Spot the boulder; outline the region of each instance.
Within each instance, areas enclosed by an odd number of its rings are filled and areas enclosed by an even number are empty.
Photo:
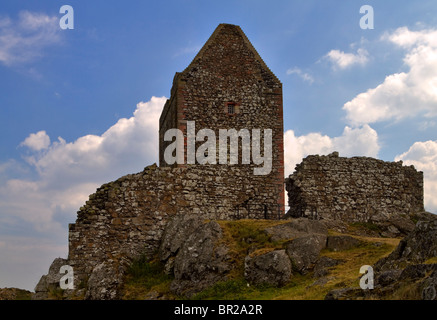
[[[60,279],[64,276],[60,272],[61,267],[64,265],[68,265],[68,260],[61,258],[56,258],[52,263],[49,268],[48,274],[41,277],[38,283],[35,288],[35,292],[32,296],[32,300],[45,300],[50,298],[50,291],[60,288],[60,283],[59,285]]]
[[[170,286],[170,290],[175,294],[189,297],[215,284],[216,282],[225,280],[227,273],[231,270],[231,265],[228,253],[228,248],[219,242],[223,236],[221,226],[215,221],[211,221],[201,225],[190,234],[179,250],[174,260],[174,279]]]
[[[431,275],[423,280],[420,284],[421,292],[421,296],[422,300],[437,300],[437,271],[434,271]]]
[[[204,218],[199,215],[178,215],[173,218],[167,225],[164,232],[158,252],[160,260],[165,263],[170,257],[175,256],[184,243],[187,239],[199,226],[203,224]]]
[[[326,235],[328,234],[328,230],[325,225],[321,222],[317,220],[312,220],[305,218],[298,218],[296,219],[292,219],[290,222],[270,227],[265,229],[266,233],[271,236],[271,240],[274,241],[288,240],[308,235],[309,234],[321,234]]]
[[[257,285],[283,286],[289,282],[292,272],[292,266],[289,258],[284,250],[276,250],[253,257],[249,255],[245,257],[245,270],[244,274],[246,279],[250,284]]]
[[[375,283],[376,288],[377,286],[386,287],[398,281],[399,277],[402,272],[402,270],[398,270],[394,269],[395,270],[387,270],[382,272],[378,274],[376,274]]]
[[[357,239],[350,236],[342,235],[338,235],[340,236],[329,236],[327,237],[326,248],[335,251],[342,251],[351,249],[356,247],[360,245],[361,241]]]
[[[93,270],[88,280],[88,288],[86,292],[85,299],[90,300],[113,300],[119,298],[119,289],[122,284],[124,272],[125,270],[119,267],[110,261],[105,261],[96,266]]]
[[[325,235],[315,234],[309,235],[297,238],[286,244],[286,251],[292,263],[295,270],[304,275],[309,269],[311,269],[315,262],[318,260],[320,252],[326,245],[326,241],[327,237]]]

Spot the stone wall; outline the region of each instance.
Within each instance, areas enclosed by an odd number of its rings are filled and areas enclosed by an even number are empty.
[[[90,276],[94,268],[103,262],[113,264],[116,268],[126,266],[132,259],[144,253],[151,255],[158,249],[164,228],[169,218],[175,215],[196,214],[207,219],[270,218],[278,218],[279,209],[275,200],[276,184],[266,184],[265,176],[255,176],[246,169],[224,165],[197,165],[184,168],[157,167],[153,165],[145,168],[143,172],[125,176],[115,181],[101,186],[78,211],[76,223],[69,226],[69,264],[74,268],[78,283]]]
[[[354,157],[350,158],[340,157],[336,152],[328,156],[311,155],[305,158],[302,163],[296,166],[296,171],[286,179],[286,189],[288,193],[290,209],[287,214],[293,217],[328,218],[352,222],[357,221],[365,222],[374,221],[382,221],[394,215],[399,215],[403,214],[410,215],[424,210],[423,197],[423,173],[416,171],[413,166],[403,166],[401,162],[388,162],[366,157]]]
[[[218,139],[220,129],[234,129],[238,131],[242,129],[260,129],[263,138],[263,129],[272,129],[272,172],[266,176],[266,183],[270,184],[273,177],[276,184],[277,190],[273,195],[280,206],[284,207],[284,190],[283,117],[282,84],[274,74],[267,66],[239,26],[227,24],[220,24],[187,68],[183,71],[175,74],[170,98],[165,105],[160,118],[159,143],[160,167],[168,166],[164,158],[165,149],[171,142],[164,141],[164,135],[169,129],[176,128],[181,130],[187,140],[187,121],[195,121],[195,133],[204,128],[213,130]],[[230,114],[227,107],[230,103],[235,105],[235,112]],[[243,166],[261,167],[252,163]],[[186,156],[187,141],[185,141],[185,158]],[[202,143],[196,143],[196,148]],[[241,158],[241,145],[239,154]]]

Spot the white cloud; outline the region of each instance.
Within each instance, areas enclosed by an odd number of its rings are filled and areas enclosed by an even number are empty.
[[[13,21],[8,17],[0,18],[0,62],[6,65],[11,65],[30,61],[42,55],[45,48],[51,45],[59,43],[61,40],[59,24],[59,17],[55,16],[51,16],[41,13],[34,13],[27,11],[19,12],[18,21]]]
[[[30,134],[20,145],[21,146],[25,146],[35,151],[39,151],[48,148],[50,144],[50,138],[46,133],[45,131],[38,131],[40,132]]]
[[[359,48],[356,54],[350,53],[346,53],[342,51],[338,50],[332,50],[326,54],[324,58],[329,60],[333,65],[334,69],[338,68],[341,69],[345,69],[350,67],[354,65],[365,65],[368,61],[368,53],[365,49]]]
[[[312,133],[297,137],[292,129],[285,132],[284,137],[285,176],[294,172],[295,165],[302,161],[302,159],[308,155],[315,154],[326,155],[334,151],[338,151],[341,156],[362,156],[377,157],[380,147],[377,132],[368,125],[365,125],[359,128],[351,128],[346,126],[341,136],[332,138],[328,136],[317,133]]]
[[[12,217],[31,224],[37,232],[55,231],[62,232],[61,224],[57,221],[56,216],[71,211],[71,220],[74,221],[74,214],[92,192],[101,184],[129,173],[141,171],[144,167],[158,161],[158,135],[159,117],[166,98],[152,97],[151,101],[138,103],[135,111],[132,117],[121,119],[101,135],[87,135],[79,138],[73,142],[67,142],[59,137],[57,141],[50,143],[50,138],[43,130],[26,138],[20,145],[29,148],[30,154],[26,159],[37,174],[37,179],[33,180],[15,179],[10,179],[0,184],[0,210],[3,214],[0,218],[0,223]],[[18,163],[10,161],[0,165],[0,173],[6,175],[5,170],[10,170]]]
[[[61,250],[67,250],[67,245],[59,246],[59,241],[66,241],[68,234],[66,225],[75,221],[77,211],[98,186],[129,173],[139,172],[146,166],[158,161],[158,137],[159,117],[166,99],[165,97],[152,97],[150,101],[138,103],[133,117],[121,119],[101,135],[89,135],[81,137],[73,142],[66,142],[62,137],[51,143],[47,134],[43,131],[31,135],[20,144],[28,149],[30,155],[26,158],[36,175],[36,179],[11,179],[9,174],[15,166],[21,166],[15,161],[9,161],[0,165],[0,230],[14,230],[14,239],[5,239],[5,235],[0,231],[0,242],[7,245],[1,247],[0,255],[6,259],[16,260],[21,251],[31,251],[32,255],[23,258],[23,265],[27,265],[25,272],[34,276],[46,273],[51,260],[55,258]],[[19,278],[14,270],[4,271],[3,267],[11,268],[12,264],[0,260],[0,281],[10,273],[15,281]],[[30,244],[19,239],[23,236],[33,236],[33,242],[46,243],[42,246],[32,246],[31,250],[24,249]],[[34,257],[38,252],[45,257],[45,264],[41,262],[38,270],[33,269]],[[22,277],[29,280],[29,275]],[[14,171],[22,171],[21,167]]]
[[[347,118],[350,123],[355,125],[392,120],[398,121],[408,117],[420,115],[427,118],[437,117],[437,30],[426,30],[413,32],[404,27],[398,29],[392,34],[384,34],[383,39],[391,42],[400,47],[407,49],[407,53],[404,58],[405,65],[409,67],[409,71],[392,74],[386,77],[383,83],[360,94],[342,107],[347,113]]]
[[[414,165],[416,169],[423,171],[425,180],[424,187],[425,209],[436,214],[437,212],[437,140],[434,141],[416,142],[404,153],[395,157],[395,161],[402,160],[405,165]]]
[[[314,78],[309,74],[304,72],[300,69],[298,67],[294,67],[287,70],[286,73],[288,75],[295,74],[305,81],[311,84],[314,82]]]
[[[61,138],[54,142],[42,153],[36,153],[27,158],[28,162],[35,167],[40,176],[48,183],[60,186],[65,186],[80,182],[102,182],[108,179],[114,179],[125,174],[140,170],[147,165],[158,161],[158,143],[159,117],[166,98],[153,97],[149,102],[141,102],[137,104],[137,108],[131,118],[124,118],[120,120],[101,135],[87,135],[79,138],[73,142],[67,142]]]

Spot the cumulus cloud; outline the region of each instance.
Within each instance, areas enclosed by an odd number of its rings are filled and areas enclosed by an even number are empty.
[[[287,70],[286,73],[288,75],[294,74],[298,75],[301,79],[311,84],[314,82],[314,78],[309,74],[304,72],[299,68],[298,67],[294,67]]]
[[[342,107],[347,113],[347,118],[350,123],[356,125],[391,120],[398,121],[408,117],[420,115],[427,118],[437,117],[437,30],[410,31],[407,27],[397,29],[393,34],[386,34],[381,38],[407,50],[404,60],[405,65],[410,69],[406,72],[395,73],[386,77],[383,83],[360,94]]]
[[[332,50],[326,54],[324,58],[330,61],[333,65],[334,69],[345,69],[350,67],[354,65],[365,65],[368,61],[368,53],[365,49],[359,48],[356,54],[352,53],[346,53],[342,51],[338,50]]]
[[[132,117],[121,119],[101,135],[89,135],[81,137],[70,143],[59,137],[55,142],[50,142],[50,138],[44,130],[30,135],[20,145],[28,150],[27,163],[34,172],[34,179],[25,179],[11,178],[10,174],[17,165],[16,171],[22,170],[16,161],[9,161],[0,165],[0,243],[4,244],[0,251],[2,257],[0,279],[5,276],[4,269],[10,266],[3,261],[15,261],[18,249],[23,247],[22,235],[33,237],[33,242],[45,243],[40,246],[33,246],[32,253],[37,252],[46,259],[44,263],[39,259],[40,265],[22,275],[12,272],[13,278],[6,281],[28,284],[24,288],[34,290],[28,286],[37,278],[29,278],[47,272],[48,263],[62,251],[67,254],[66,242],[62,247],[58,243],[65,240],[67,236],[66,225],[75,221],[76,212],[93,192],[102,184],[129,173],[139,172],[146,166],[158,161],[158,137],[159,117],[166,99],[165,97],[152,97],[150,101],[138,103]],[[36,262],[30,257],[26,257],[27,264]],[[14,237],[8,237],[10,230],[14,230]]]
[[[71,210],[73,214],[87,197],[98,185],[126,174],[142,170],[145,166],[156,162],[158,157],[158,131],[159,115],[167,98],[152,97],[151,101],[138,103],[135,111],[132,117],[121,119],[101,135],[89,135],[81,137],[72,142],[67,142],[60,137],[50,144],[50,138],[45,131],[31,134],[20,145],[29,148],[30,154],[25,160],[35,169],[38,177],[34,180],[10,179],[0,185],[0,208],[3,214],[0,220],[8,215],[22,220],[32,224],[41,232],[59,226],[53,218],[57,211]],[[0,167],[10,168],[13,163],[7,162]]]
[[[328,136],[317,133],[312,133],[297,137],[292,129],[285,132],[284,137],[285,173],[287,176],[293,172],[296,165],[302,161],[302,159],[308,155],[315,154],[325,155],[337,150],[341,156],[362,156],[377,157],[380,147],[377,132],[367,125],[357,128],[351,128],[346,126],[341,136],[332,138]]]
[[[60,137],[48,146],[44,152],[31,155],[27,160],[37,171],[40,177],[52,185],[62,187],[80,182],[101,182],[108,179],[113,179],[136,170],[141,170],[145,165],[157,162],[158,148],[159,117],[166,98],[153,97],[149,102],[139,102],[132,117],[121,119],[101,135],[87,135],[79,138],[73,142],[67,142]],[[24,146],[30,144],[26,142],[32,135],[23,142]]]
[[[35,151],[39,151],[48,148],[50,144],[50,138],[46,133],[45,131],[38,131],[40,132],[30,134],[20,145],[21,146],[25,146]]]
[[[0,61],[7,66],[19,63],[30,61],[42,55],[45,48],[51,45],[56,44],[61,42],[61,38],[59,24],[59,17],[55,16],[49,16],[43,13],[37,13],[26,11],[20,11],[17,21],[7,17],[0,18]]]
[[[396,156],[395,161],[402,160],[407,165],[414,165],[416,169],[423,171],[425,183],[424,187],[425,209],[433,213],[437,213],[437,197],[436,199],[437,191],[437,140],[433,141],[416,142],[404,153]]]

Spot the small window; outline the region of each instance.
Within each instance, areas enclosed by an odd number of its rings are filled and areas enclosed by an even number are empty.
[[[235,104],[228,104],[228,114],[234,114],[235,112]]]

